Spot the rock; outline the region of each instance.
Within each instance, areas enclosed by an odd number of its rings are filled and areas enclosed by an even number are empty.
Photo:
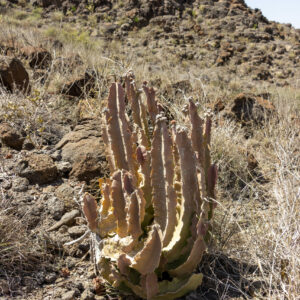
[[[263,121],[271,115],[275,113],[275,108],[273,104],[268,100],[248,94],[240,93],[242,94],[237,95],[233,102],[231,109],[231,113],[233,113],[236,119],[241,122],[245,124],[251,121],[257,124],[262,124]]]
[[[82,294],[80,299],[83,300],[93,300],[95,299],[95,295],[88,289],[86,289]]]
[[[66,161],[62,161],[62,162],[57,163],[57,167],[58,171],[62,176],[66,176],[72,169],[72,167],[71,163]]]
[[[225,105],[223,101],[221,100],[223,99],[218,99],[217,101],[213,103],[213,108],[212,106],[214,113],[218,113],[225,109]]]
[[[103,24],[102,26],[102,30],[104,35],[111,35],[115,32],[118,27],[118,25],[114,24]]]
[[[83,253],[87,253],[85,252],[89,251],[90,247],[90,241],[89,243],[88,239],[84,239],[86,240],[80,241],[82,242],[78,244],[78,249],[82,251]]]
[[[75,202],[74,201],[74,190],[69,184],[65,183],[62,183],[55,191],[55,195],[60,201],[60,202],[64,203],[64,205],[66,209],[70,209],[74,207]]]
[[[72,291],[74,290],[70,291],[69,291],[63,294],[61,299],[64,300],[74,300],[76,295],[76,291]]]
[[[35,147],[35,146],[29,139],[25,139],[24,143],[23,144],[23,149],[25,150],[29,150],[29,151],[34,149]]]
[[[56,150],[58,151],[55,151],[50,155],[53,160],[55,161],[59,161],[63,158],[61,156],[61,152],[60,150]]]
[[[106,166],[104,154],[104,146],[101,137],[101,133],[100,124],[95,120],[84,120],[81,124],[77,125],[73,131],[64,136],[62,140],[56,145],[56,149],[61,149],[62,159],[71,163],[72,165],[72,169],[70,176],[78,179],[78,180],[87,182],[96,177],[100,177],[104,173]]]
[[[12,183],[12,187],[13,191],[20,192],[24,192],[28,190],[28,188],[29,182],[27,178],[16,177],[13,181]]]
[[[57,7],[61,7],[62,3],[62,1],[60,0],[38,0],[34,2],[37,3],[35,4],[44,8],[46,8],[50,6],[55,5]]]
[[[16,89],[20,90],[24,92],[29,92],[30,90],[29,80],[29,76],[23,65],[19,59],[0,55],[0,85],[3,85],[9,92],[13,92]]]
[[[56,273],[52,272],[53,273],[47,273],[45,277],[45,282],[49,284],[54,283],[57,278],[58,277]]]
[[[50,67],[52,61],[52,57],[50,53],[45,49],[40,47],[36,47],[28,46],[20,49],[21,54],[27,59],[29,60],[29,64],[31,68],[35,68],[46,69]]]
[[[85,95],[89,95],[91,92],[91,90],[95,88],[96,73],[92,72],[86,71],[84,75],[82,77],[78,78],[75,80],[68,83],[63,87],[62,94],[69,96],[77,97],[81,97]]]
[[[85,154],[80,159],[80,160],[74,162],[73,165],[71,173],[70,171],[70,176],[72,177],[76,177],[78,180],[83,181],[89,182],[90,180],[100,176],[102,169],[101,164],[99,164],[99,159],[92,154],[91,153],[87,153]]]
[[[121,25],[120,29],[123,31],[129,31],[131,27],[129,23],[125,23]]]
[[[18,174],[19,176],[27,178],[31,184],[43,184],[52,182],[57,179],[58,175],[57,168],[53,161],[51,157],[45,154],[28,153],[23,160],[19,162],[18,167]]]
[[[0,124],[0,137],[3,143],[12,148],[16,150],[21,150],[23,145],[24,140],[25,140],[14,128],[9,125],[5,123],[4,124]]]
[[[48,209],[54,220],[60,220],[65,211],[65,206],[62,200],[61,202],[57,197],[53,196],[47,201],[47,205]]]
[[[269,70],[268,69],[268,68],[261,67],[256,69],[253,72],[253,80],[267,80],[272,78],[273,77]]]
[[[77,238],[83,235],[87,230],[86,226],[80,225],[82,226],[74,226],[69,228],[68,231],[69,235],[73,238]]]
[[[9,180],[4,180],[3,183],[0,177],[0,179],[1,187],[6,190],[9,190],[12,186],[12,182]]]
[[[66,225],[70,226],[75,223],[75,218],[80,215],[80,214],[79,210],[76,209],[69,212],[64,215],[63,216],[60,221],[59,221],[51,227],[48,231],[53,231],[59,229],[62,225]]]

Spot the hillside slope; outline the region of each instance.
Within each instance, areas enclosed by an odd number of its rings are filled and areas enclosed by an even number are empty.
[[[110,82],[117,80],[123,82],[123,74],[132,69],[135,73],[137,87],[146,79],[156,90],[156,95],[168,118],[189,126],[185,117],[188,98],[192,97],[197,104],[200,114],[213,114],[212,156],[219,168],[218,203],[209,249],[197,271],[204,273],[203,285],[184,299],[296,299],[300,293],[299,263],[300,163],[299,149],[300,109],[300,31],[289,25],[268,21],[259,10],[250,9],[243,0],[200,0],[196,1],[162,0],[129,0],[5,1],[0,2],[0,263],[0,299],[130,299],[135,297],[122,294],[102,282],[94,273],[90,258],[88,237],[72,245],[64,245],[84,235],[86,223],[81,210],[81,197],[86,190],[100,199],[98,179],[109,175],[101,133],[102,111]]]

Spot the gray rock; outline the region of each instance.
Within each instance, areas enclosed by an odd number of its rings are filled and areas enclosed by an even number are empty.
[[[63,203],[64,203],[65,208],[68,209],[73,208],[75,204],[74,197],[74,189],[67,183],[62,183],[55,191],[55,196]]]
[[[47,201],[47,205],[48,209],[54,220],[60,220],[65,211],[65,207],[63,202],[58,199],[57,197],[53,196]]]
[[[28,188],[29,182],[27,178],[17,177],[13,179],[12,186],[13,191],[20,192],[24,192],[28,190]]]
[[[61,299],[64,300],[74,300],[76,295],[76,291],[72,291],[74,290],[70,291],[69,291],[63,294]]]
[[[70,226],[75,223],[75,218],[80,215],[80,214],[79,210],[75,209],[67,213],[62,217],[60,221],[59,221],[51,227],[48,231],[52,231],[56,230],[62,226],[62,225],[66,225]]]
[[[12,186],[12,182],[9,180],[4,180],[2,183],[0,180],[1,184],[1,188],[2,186],[5,190],[9,190]]]
[[[62,156],[61,157],[61,152],[62,151],[58,150],[56,151],[55,151],[50,155],[51,157],[54,161],[58,161],[61,160]]]
[[[70,162],[64,161],[57,163],[57,168],[60,174],[64,175],[68,173],[72,170],[72,166]]]
[[[82,294],[80,299],[83,300],[93,300],[95,299],[95,295],[88,289],[86,289]]]
[[[69,235],[73,238],[77,238],[83,235],[87,230],[86,226],[82,225],[80,226],[74,226],[69,228],[68,231]]]

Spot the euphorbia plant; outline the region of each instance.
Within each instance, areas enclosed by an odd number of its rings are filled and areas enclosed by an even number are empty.
[[[92,232],[94,261],[101,276],[112,285],[121,289],[130,289],[139,296],[146,299],[173,299],[179,297],[201,285],[202,275],[192,273],[200,262],[205,251],[210,221],[213,214],[217,171],[215,166],[211,164],[210,149],[211,119],[208,117],[205,122],[199,117],[195,104],[190,100],[189,105],[190,129],[178,125],[173,121],[169,123],[164,115],[160,105],[155,99],[155,91],[144,83],[143,88],[146,98],[145,104],[141,98],[141,92],[137,90],[133,78],[133,73],[128,73],[125,79],[125,91],[119,82],[111,85],[103,122],[103,139],[106,145],[106,154],[111,174],[110,178],[101,180],[102,199],[99,206],[93,197],[87,194],[84,197],[84,211]]]

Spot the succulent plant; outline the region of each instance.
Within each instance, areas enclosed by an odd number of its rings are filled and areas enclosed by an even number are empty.
[[[146,299],[172,299],[182,296],[188,292],[197,288],[202,283],[202,274],[193,273],[200,262],[205,251],[209,233],[210,221],[213,215],[217,170],[216,166],[211,164],[210,150],[211,120],[209,116],[205,122],[198,115],[196,105],[190,100],[189,107],[190,129],[176,125],[175,121],[170,122],[164,117],[162,107],[155,99],[155,91],[144,83],[143,88],[146,98],[145,104],[141,99],[141,91],[136,88],[133,73],[128,73],[125,78],[125,91],[120,83],[113,83],[110,88],[107,104],[107,108],[104,112],[104,123],[102,136],[106,146],[106,155],[112,177],[100,180],[102,198],[99,205],[91,195],[85,194],[83,209],[92,233],[94,262],[101,276],[113,286],[122,289],[129,289],[139,296]]]

